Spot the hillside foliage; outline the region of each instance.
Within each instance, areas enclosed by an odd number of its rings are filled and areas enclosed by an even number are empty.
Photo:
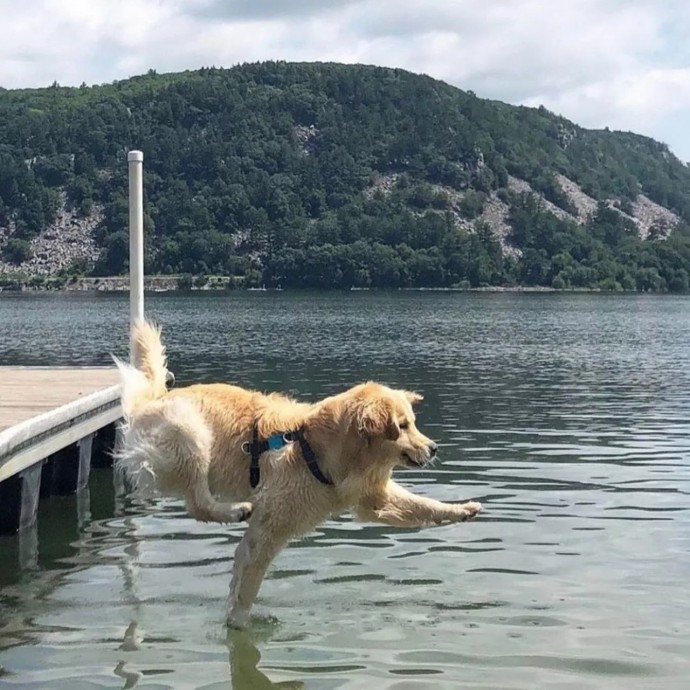
[[[93,271],[96,275],[116,275],[127,269],[127,149],[144,150],[148,272],[243,276],[245,284],[291,287],[536,285],[687,291],[690,262],[690,170],[657,141],[629,133],[585,130],[546,110],[512,106],[483,99],[433,79],[394,69],[317,63],[303,64],[273,62],[166,75],[155,73],[96,87],[0,90],[0,227],[11,229],[13,237],[0,246],[5,260],[18,261],[27,255],[28,241],[56,218],[60,190],[66,190],[70,206],[86,217],[97,203],[105,212],[96,236],[102,253]],[[634,224],[602,202],[611,197],[628,206],[640,192],[678,214],[683,222],[669,239],[640,239]],[[547,199],[569,211],[571,205],[554,178],[563,173],[601,203],[586,226],[555,217],[530,194],[518,194],[508,188],[509,174],[526,181]],[[510,206],[511,244],[520,251],[507,254],[490,228],[477,220],[488,197],[498,194]],[[453,198],[462,195],[459,211]],[[458,212],[468,223],[459,225]]]

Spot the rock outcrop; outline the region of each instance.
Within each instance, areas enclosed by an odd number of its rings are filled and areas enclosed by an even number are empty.
[[[55,221],[30,241],[32,257],[18,265],[0,260],[0,273],[25,273],[29,275],[49,276],[76,266],[83,271],[89,271],[99,257],[99,250],[94,239],[94,231],[103,218],[102,209],[95,204],[89,217],[79,217],[72,209],[68,208],[66,193],[60,192],[60,205]],[[14,226],[0,228],[0,252],[4,243],[14,234]]]
[[[667,238],[675,227],[681,222],[677,214],[653,201],[643,194],[638,194],[635,200],[631,205],[632,213],[626,213],[621,204],[621,200],[613,198],[606,199],[605,203],[611,208],[634,222],[638,228],[639,235],[643,240],[652,236],[656,238]],[[543,208],[563,220],[570,220],[579,224],[585,224],[596,211],[598,206],[597,200],[586,194],[578,184],[564,175],[556,174],[556,180],[572,206],[576,211],[576,215],[567,212],[546,199],[539,193],[534,190],[528,182],[511,176],[509,180],[509,188],[515,193],[530,193],[540,197]]]

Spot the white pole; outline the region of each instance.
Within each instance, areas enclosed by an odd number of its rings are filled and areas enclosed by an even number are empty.
[[[130,278],[130,362],[135,365],[135,348],[132,338],[134,322],[144,319],[144,253],[143,230],[143,152],[136,150],[128,151],[129,185],[129,237],[130,241],[129,250]]]

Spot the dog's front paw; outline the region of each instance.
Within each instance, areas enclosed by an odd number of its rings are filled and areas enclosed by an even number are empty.
[[[229,629],[240,630],[244,630],[247,628],[249,620],[249,610],[242,608],[236,601],[229,606],[226,618],[226,624]]]
[[[226,625],[230,630],[239,631],[244,631],[247,627],[247,622],[243,620],[241,621],[234,618],[229,615],[226,619]]]
[[[477,502],[468,502],[461,505],[460,507],[462,511],[463,520],[471,519],[477,516],[483,509],[481,503]]]

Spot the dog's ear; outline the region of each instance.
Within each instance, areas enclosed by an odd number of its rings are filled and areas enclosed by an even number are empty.
[[[403,392],[410,404],[414,405],[420,402],[424,399],[424,396],[416,392],[412,391],[403,391]]]
[[[366,398],[357,401],[355,408],[355,423],[359,432],[368,438],[383,437],[393,441],[397,440],[400,435],[400,429],[394,417],[394,410],[392,402],[385,398]]]

